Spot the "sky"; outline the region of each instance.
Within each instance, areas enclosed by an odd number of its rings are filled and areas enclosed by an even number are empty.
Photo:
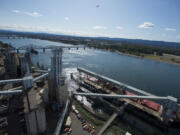
[[[0,0],[0,29],[16,30],[20,31],[43,32],[59,34],[73,35],[80,36],[96,36],[111,37],[122,38],[139,39],[158,40],[165,41],[180,42],[180,0]]]

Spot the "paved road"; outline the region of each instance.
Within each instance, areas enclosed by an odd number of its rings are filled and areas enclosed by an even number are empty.
[[[72,120],[72,126],[71,124],[72,131],[71,135],[89,135],[91,134],[86,131],[84,130],[83,129],[81,125],[81,123],[77,118],[75,114],[71,112],[70,115],[70,116]],[[63,134],[66,135],[68,134]]]

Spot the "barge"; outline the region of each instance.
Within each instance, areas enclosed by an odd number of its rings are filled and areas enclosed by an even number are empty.
[[[125,98],[113,99],[106,99],[114,105],[118,107],[119,107],[120,104],[124,103],[128,103],[128,107],[126,107],[126,109],[133,113],[132,109],[136,109],[139,113],[135,115],[137,115],[143,119],[149,118],[147,119],[151,122],[156,123],[157,126],[166,127],[179,127],[180,125],[180,107],[178,103],[177,102],[176,98],[172,97],[170,97],[168,101],[166,100],[162,101],[154,100],[156,101],[145,99],[129,99]],[[73,74],[72,74],[71,78],[76,79],[80,85],[81,86],[85,87],[89,90],[94,93],[111,94],[127,95],[134,96],[140,95],[140,96],[144,95],[145,96],[155,96],[155,95],[122,83],[109,78],[95,73],[91,71],[82,68],[78,68],[79,73],[77,74],[75,78]]]

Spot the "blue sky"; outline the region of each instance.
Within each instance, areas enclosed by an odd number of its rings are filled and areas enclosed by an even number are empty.
[[[0,0],[0,29],[7,29],[24,31],[45,32],[54,33],[83,36],[102,36],[141,39],[158,40],[180,42],[180,0]]]

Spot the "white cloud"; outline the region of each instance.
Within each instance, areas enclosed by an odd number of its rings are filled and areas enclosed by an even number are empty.
[[[97,25],[98,26],[94,26],[93,29],[95,30],[99,30],[108,29],[106,27]]]
[[[18,10],[13,10],[12,12],[17,13],[21,12]]]
[[[165,28],[166,31],[176,31],[176,29],[172,28]]]
[[[124,28],[120,26],[117,26],[116,29],[121,30]]]
[[[144,22],[144,23],[138,26],[138,28],[145,28],[146,29],[155,27],[154,26],[154,24],[150,22]]]
[[[39,17],[43,15],[39,13],[34,11],[35,12],[27,12],[16,10],[12,10],[13,14],[14,13],[22,14],[34,17]]]
[[[176,38],[180,38],[180,35],[177,35]]]
[[[63,18],[67,21],[69,21],[69,17],[67,17]]]
[[[34,17],[38,17],[42,16],[40,13],[36,12],[23,12],[24,14]]]

